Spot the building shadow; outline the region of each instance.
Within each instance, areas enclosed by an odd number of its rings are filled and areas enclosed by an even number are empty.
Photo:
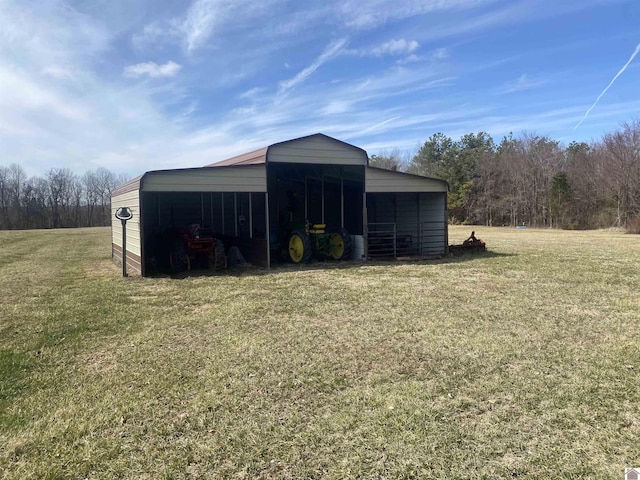
[[[298,272],[307,272],[333,270],[357,270],[374,266],[395,267],[406,265],[415,265],[424,266],[448,264],[458,264],[482,260],[502,258],[517,256],[517,254],[488,251],[479,253],[444,256],[440,257],[401,259],[384,258],[364,260],[336,261],[314,261],[304,264],[274,263],[271,268],[250,265],[238,266],[233,266],[221,271],[205,270],[196,269],[173,274],[158,272],[148,274],[147,278],[169,278],[177,280],[191,278],[210,277],[214,278],[228,276],[238,277],[288,274]]]

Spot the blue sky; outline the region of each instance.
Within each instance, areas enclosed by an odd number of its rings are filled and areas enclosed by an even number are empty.
[[[597,140],[640,114],[640,0],[589,0],[325,0],[321,1],[255,0],[128,1],[116,0],[0,0],[0,166],[18,162],[31,175],[41,175],[50,168],[67,167],[78,173],[101,166],[132,175],[154,169],[200,166],[279,141],[322,132],[366,149],[370,155],[398,149],[411,155],[432,134],[440,131],[456,139],[468,132],[487,131],[497,141],[510,132],[543,134],[564,142]]]

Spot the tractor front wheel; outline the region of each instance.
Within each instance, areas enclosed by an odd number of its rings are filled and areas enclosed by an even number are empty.
[[[169,254],[169,264],[171,273],[174,274],[187,270],[188,266],[188,259],[183,241],[176,241],[171,250]]]
[[[312,253],[312,246],[310,236],[303,230],[293,230],[287,238],[287,259],[294,263],[306,263],[310,261]]]
[[[328,254],[331,259],[338,260],[349,260],[352,256],[352,241],[351,237],[345,229],[341,227],[330,229],[328,243]]]

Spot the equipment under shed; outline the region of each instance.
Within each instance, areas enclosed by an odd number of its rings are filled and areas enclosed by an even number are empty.
[[[302,242],[294,243],[291,236],[311,234],[314,240],[313,249],[330,248],[342,234],[346,239],[338,245],[343,256],[328,254],[334,258],[396,257],[407,256],[435,256],[446,254],[448,239],[446,204],[448,184],[441,180],[385,170],[368,166],[368,156],[364,150],[322,134],[317,134],[279,143],[201,168],[151,171],[119,187],[112,194],[112,213],[121,207],[130,207],[134,217],[127,223],[127,266],[130,273],[146,275],[154,272],[164,262],[168,250],[162,245],[169,232],[184,231],[195,226],[208,227],[222,241],[226,250],[236,246],[250,264],[268,267],[287,258],[297,261],[294,248],[303,248]],[[112,257],[122,260],[122,229],[119,221],[114,219],[112,226]]]

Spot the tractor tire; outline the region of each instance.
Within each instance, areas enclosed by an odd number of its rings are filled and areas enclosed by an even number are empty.
[[[223,242],[219,239],[214,239],[214,251],[212,257],[214,270],[217,271],[226,269],[227,265],[227,259],[225,255],[225,251]]]
[[[186,252],[184,244],[182,241],[177,241],[173,246],[169,254],[169,265],[171,273],[174,274],[182,272],[188,269],[189,261]]]
[[[303,230],[293,230],[287,238],[286,245],[286,256],[287,260],[293,263],[307,263],[311,260],[312,252],[312,244],[309,235]]]
[[[352,258],[353,250],[353,246],[352,239],[347,230],[341,227],[336,227],[329,230],[329,241],[328,239],[329,249],[328,254],[329,258],[337,261],[344,260],[349,260]]]

